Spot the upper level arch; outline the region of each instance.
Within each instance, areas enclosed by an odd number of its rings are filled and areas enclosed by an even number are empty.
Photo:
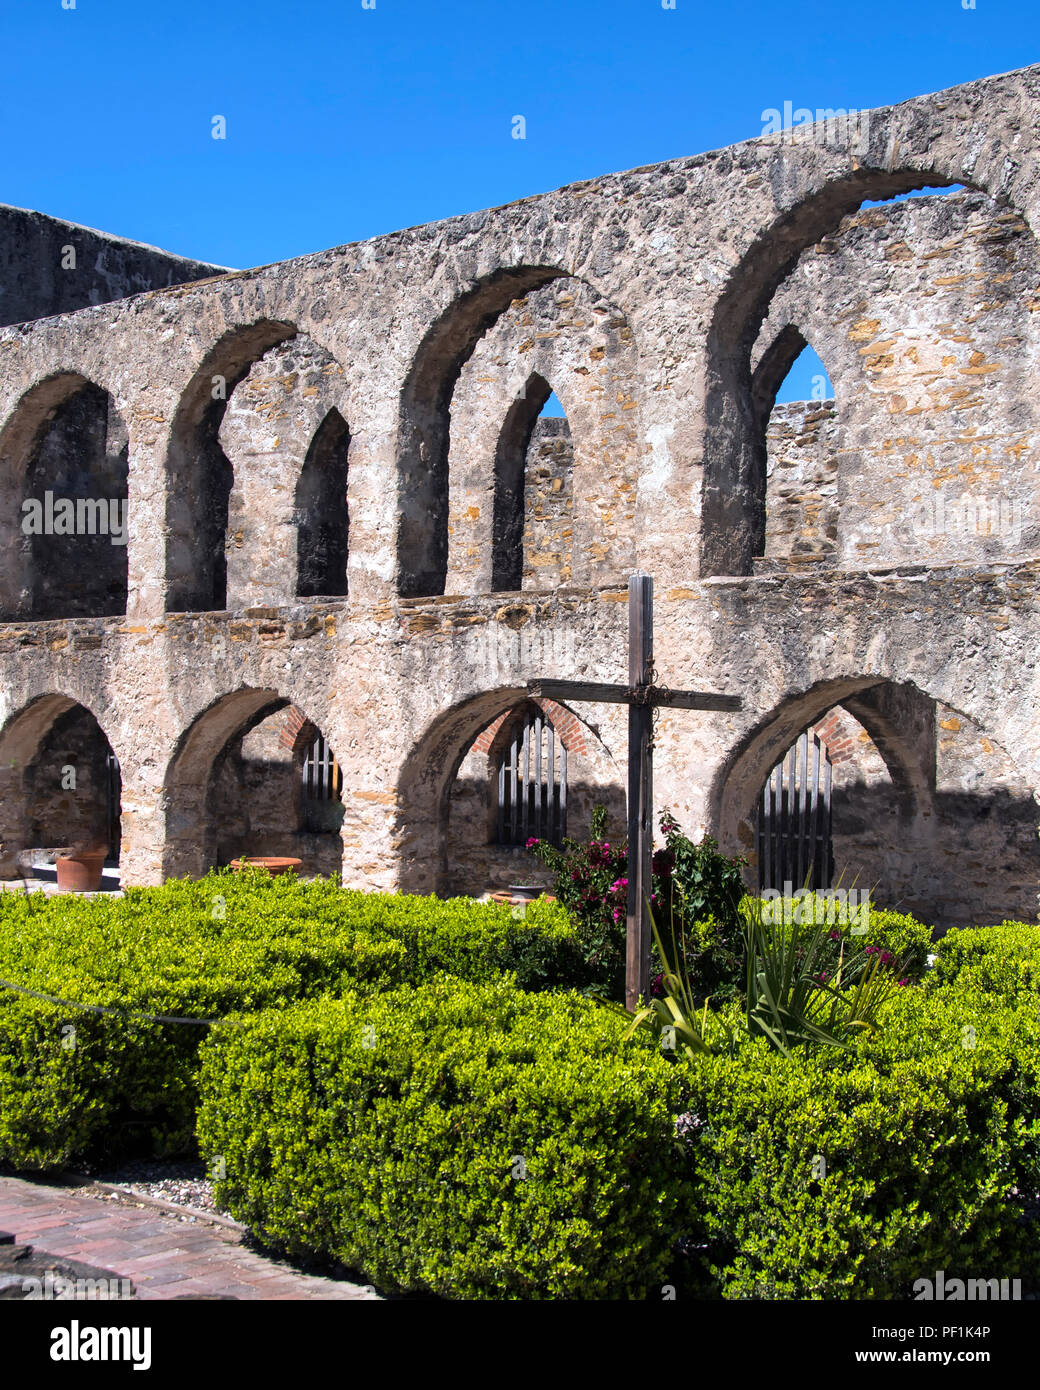
[[[516,299],[568,274],[557,266],[520,266],[496,270],[452,302],[428,329],[413,360],[401,394],[398,425],[398,514],[397,559],[399,593],[407,598],[443,594],[448,563],[448,450],[452,394],[461,369],[483,334]]]
[[[231,391],[216,440],[231,476],[227,507],[227,607],[286,604],[298,596],[343,596],[347,590],[348,485],[349,430],[344,417],[345,375],[337,360],[304,333],[280,341],[258,358]]]
[[[180,397],[171,426],[166,461],[166,555],[165,570],[166,610],[170,612],[223,610],[227,602],[227,538],[229,501],[234,480],[232,467],[221,446],[219,436],[229,398],[250,367],[272,347],[296,334],[295,325],[280,320],[262,320],[226,331],[206,353]]]
[[[625,313],[581,279],[568,276],[513,300],[481,337],[461,369],[451,397],[447,487],[449,527],[447,586],[448,592],[545,591],[563,587],[624,581],[634,565],[636,546],[635,501],[638,485],[642,393],[635,340]],[[542,413],[553,392],[563,416],[545,417]]]
[[[24,392],[0,433],[0,497],[5,521],[0,522],[0,609],[5,617],[25,616],[43,619],[124,614],[127,604],[128,487],[129,447],[127,427],[109,392],[79,370],[57,370]]]
[[[705,416],[706,420],[702,497],[701,570],[703,575],[749,574],[753,556],[762,550],[764,521],[761,503],[761,481],[764,476],[764,445],[759,428],[762,408],[777,370],[796,345],[794,337],[775,344],[775,355],[760,362],[757,384],[752,375],[752,351],[776,291],[806,250],[836,230],[845,215],[855,212],[865,201],[890,199],[923,187],[940,188],[961,184],[986,191],[986,179],[981,175],[976,183],[960,169],[942,169],[924,159],[917,168],[909,161],[895,171],[866,165],[825,182],[759,232],[731,272],[714,306],[706,340]],[[992,192],[1005,194],[1002,186]]]

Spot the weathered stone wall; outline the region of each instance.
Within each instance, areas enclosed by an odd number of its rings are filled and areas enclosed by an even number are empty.
[[[834,419],[814,442],[803,429],[796,437],[796,483],[818,498],[817,548],[823,548],[828,528],[835,525],[841,565],[993,561],[1036,550],[1040,533],[1037,424],[1033,384],[1038,356],[1040,267],[1035,238],[1023,216],[978,193],[956,193],[867,208],[843,219],[836,231],[808,250],[777,293],[759,338],[758,362],[787,325],[796,326],[823,359],[835,390]],[[789,447],[790,408],[777,408],[770,422],[770,485]],[[767,498],[766,538],[790,528],[790,498]],[[811,515],[803,517],[802,549],[814,536]],[[820,477],[804,476],[814,453]],[[771,523],[771,502],[789,515]]]
[[[755,572],[765,572],[771,560],[795,558],[823,562],[835,554],[839,512],[837,498],[836,414],[833,399],[776,405],[770,415],[766,438],[767,460],[765,549],[763,561],[756,560]]]
[[[20,323],[122,298],[151,289],[195,281],[223,273],[225,268],[198,262],[33,211],[0,204],[0,325]]]
[[[275,742],[253,756],[250,732],[291,704],[329,739],[343,772],[342,872],[352,883],[439,892],[498,876],[487,842],[487,767],[468,749],[543,676],[625,679],[625,577],[637,566],[656,576],[656,666],[663,684],[740,694],[739,713],[662,712],[657,731],[656,801],[732,849],[754,852],[754,816],[764,776],[801,731],[841,704],[868,732],[890,775],[862,786],[888,799],[849,836],[866,862],[874,820],[886,819],[888,892],[942,923],[1036,913],[1038,731],[1038,534],[1027,525],[990,540],[900,539],[897,516],[948,483],[1032,503],[1033,400],[1037,361],[1034,229],[1040,224],[1040,69],[1033,68],[871,114],[866,150],[773,136],[281,264],[0,330],[0,706],[0,834],[5,854],[32,835],[32,776],[52,727],[78,704],[94,714],[123,767],[121,873],[130,884],[201,871],[237,847],[271,846],[294,833],[288,767]],[[126,422],[129,533],[126,613],[32,620],[20,517],[41,434],[86,383],[110,397],[109,419]],[[817,422],[822,454],[793,434],[798,486],[787,498],[774,483],[773,557],[768,548],[767,389],[797,337],[775,341],[791,322],[820,350],[835,383],[835,416]],[[593,795],[623,792],[626,711],[616,705],[576,708],[600,764],[580,775]],[[574,459],[542,477],[536,419],[550,388],[565,406]],[[978,192],[859,212],[861,202],[944,182],[965,182]],[[324,559],[347,538],[343,586]],[[948,720],[960,720],[966,743],[942,747]],[[836,503],[824,489],[833,444]],[[560,477],[558,512],[541,488]],[[68,448],[97,451],[86,430]]]
[[[543,416],[536,421],[526,457],[525,525],[522,539],[523,557],[523,590],[550,590],[566,585],[571,577],[573,544],[573,443],[566,418]]]

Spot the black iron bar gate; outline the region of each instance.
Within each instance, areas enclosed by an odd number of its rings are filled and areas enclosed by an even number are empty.
[[[760,890],[771,889],[783,891],[786,883],[792,885],[794,891],[806,886],[814,890],[830,889],[834,869],[831,830],[831,796],[832,766],[828,751],[817,734],[804,731],[785,756],[772,770],[763,788],[758,819],[757,844]]]

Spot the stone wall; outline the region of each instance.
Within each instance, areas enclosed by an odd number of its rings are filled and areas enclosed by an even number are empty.
[[[823,562],[834,557],[838,524],[837,479],[838,461],[835,443],[836,411],[832,400],[779,404],[771,412],[767,432],[767,464],[765,548],[763,561],[756,561],[756,572],[765,572],[771,561],[788,559]]]
[[[1040,69],[1032,68],[871,113],[866,150],[775,135],[291,261],[0,330],[0,868],[34,835],[35,784],[53,729],[77,708],[94,716],[122,766],[122,876],[129,884],[200,871],[234,852],[301,843],[293,772],[277,727],[288,706],[328,738],[343,772],[343,819],[334,847],[349,882],[423,892],[474,891],[516,874],[489,843],[489,752],[473,746],[541,678],[626,679],[626,576],[641,567],[657,584],[655,666],[664,685],[739,694],[735,713],[663,710],[656,730],[655,799],[688,827],[753,856],[756,808],[765,775],[800,733],[840,706],[866,731],[886,770],[842,768],[847,857],[884,870],[885,894],[943,924],[1036,914],[1040,545],[1030,518],[1035,493],[1036,228],[1040,223]],[[125,446],[128,525],[125,614],[83,597],[91,548],[27,548],[20,521],[46,435],[57,428],[66,475],[98,489]],[[575,704],[587,754],[575,761],[574,827],[604,795],[621,827],[627,716],[621,705]],[[989,530],[902,524],[918,505],[956,489],[1021,508]],[[820,350],[835,387],[834,407],[771,409],[784,370],[805,340]],[[100,426],[64,429],[86,385],[108,399],[103,464]],[[940,183],[968,183],[972,192],[863,209],[861,203]],[[571,455],[538,419],[551,389],[565,407]],[[48,620],[34,616],[32,593],[46,592]]]
[[[105,303],[156,288],[171,286],[223,274],[224,268],[176,256],[155,248],[32,211],[0,204],[0,326],[71,312],[88,305]]]

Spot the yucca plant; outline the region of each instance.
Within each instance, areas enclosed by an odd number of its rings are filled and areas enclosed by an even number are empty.
[[[748,1035],[764,1037],[772,1047],[786,1055],[806,1046],[847,1047],[858,1035],[879,1030],[881,1010],[900,982],[892,958],[871,945],[850,954],[842,941],[836,964],[830,959],[832,934],[825,919],[818,922],[814,903],[811,922],[774,920],[757,898],[744,897],[739,905],[746,955],[746,997],[743,1020]],[[632,1019],[626,1038],[641,1028],[655,1033],[665,1050],[680,1050],[692,1057],[731,1048],[733,1033],[709,1007],[710,1000],[699,1003],[691,988],[684,936],[676,933],[674,906],[671,915],[671,950],[664,945],[653,911],[651,917],[654,938],[664,966],[659,997],[643,1003],[633,1013],[614,1003],[608,1006]]]
[[[833,974],[824,968],[830,953],[831,934],[825,921],[818,921],[814,904],[810,923],[801,922],[802,913],[795,913],[790,923],[765,913],[760,899],[746,897],[739,906],[745,925],[746,959],[745,1023],[749,1034],[763,1036],[777,1050],[788,1055],[795,1049],[809,1044],[845,1047],[859,1034],[880,1029],[879,1014],[898,984],[898,976],[877,948],[869,946],[847,955],[843,940]]]
[[[720,1044],[731,1040],[731,1033],[709,1009],[709,999],[699,1009],[690,984],[691,970],[687,959],[686,934],[676,932],[674,906],[670,906],[671,952],[663,944],[653,913],[650,918],[654,937],[664,968],[661,977],[662,995],[651,1000],[632,1013],[619,1004],[610,1007],[632,1019],[626,1040],[642,1027],[658,1036],[663,1050],[684,1052],[689,1056],[710,1054],[720,1050]]]

